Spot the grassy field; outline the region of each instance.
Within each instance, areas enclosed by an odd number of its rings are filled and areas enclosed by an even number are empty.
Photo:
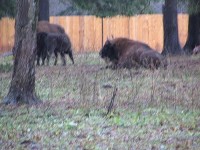
[[[60,61],[57,66],[53,66],[51,61],[51,66],[42,66],[36,67],[36,93],[43,102],[41,105],[37,106],[28,107],[24,105],[18,107],[0,105],[0,149],[49,149],[104,150],[140,150],[147,149],[151,150],[186,149],[198,150],[200,145],[200,56],[169,58],[169,65],[167,70],[158,69],[154,71],[142,68],[135,70],[120,69],[118,70],[102,69],[106,65],[99,57],[97,53],[75,54],[75,65],[72,65],[67,57],[67,66],[63,67]],[[0,58],[0,101],[7,94],[12,75],[12,57]],[[113,108],[110,114],[106,115],[108,107],[112,97],[115,88],[117,88],[116,96],[114,100]]]

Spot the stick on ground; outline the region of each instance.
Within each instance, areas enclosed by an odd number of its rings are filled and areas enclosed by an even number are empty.
[[[111,99],[110,103],[107,110],[107,114],[105,115],[108,115],[111,111],[113,107],[115,98],[117,93],[118,88],[116,86],[113,92],[113,95]]]

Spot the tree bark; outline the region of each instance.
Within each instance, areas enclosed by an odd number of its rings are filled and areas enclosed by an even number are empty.
[[[179,55],[183,54],[183,51],[180,46],[178,34],[178,29],[177,12],[177,0],[165,0],[165,5],[163,7],[163,17],[164,35],[164,44],[162,54],[165,55]]]
[[[184,46],[184,48],[183,48],[187,55],[188,54],[192,54],[193,50],[196,46],[200,45],[200,12],[198,13],[190,14],[189,16],[188,31],[188,35],[186,43]]]
[[[36,27],[38,16],[38,0],[17,0],[17,11],[15,27],[15,46],[14,44],[15,49],[14,66],[11,83],[9,91],[7,95],[4,99],[3,102],[6,104],[35,104],[41,102],[37,97],[35,91],[35,68],[36,46]]]
[[[49,0],[40,0],[39,3],[39,19],[37,20],[42,21],[42,20],[45,21],[49,21]]]

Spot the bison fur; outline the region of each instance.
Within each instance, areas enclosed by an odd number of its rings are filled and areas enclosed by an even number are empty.
[[[99,54],[108,64],[109,61],[111,69],[112,68],[131,68],[141,66],[146,67],[144,68],[156,69],[161,66],[167,66],[165,58],[159,53],[154,50],[146,44],[141,42],[132,40],[127,38],[117,38],[110,40],[108,39],[105,43]],[[152,64],[148,66],[148,62]]]
[[[40,32],[55,33],[60,33],[64,34],[65,32],[64,28],[59,25],[55,24],[52,24],[47,21],[39,21],[37,25],[37,33]]]
[[[142,53],[141,54],[139,58],[140,63],[143,67],[153,69],[159,69],[157,68],[161,67],[165,69],[167,68],[167,61],[165,57],[164,57],[159,53],[155,51],[149,50],[151,51],[146,51]]]
[[[73,54],[71,46],[71,42],[69,38],[66,34],[50,33],[49,32],[45,40],[45,44],[49,53],[49,55],[47,55],[47,59],[49,62],[49,56],[51,56],[53,52],[55,55],[55,60],[54,65],[58,64],[57,63],[57,61],[58,53],[59,53],[61,57],[63,65],[66,65],[65,54],[68,54],[73,64],[74,64]]]

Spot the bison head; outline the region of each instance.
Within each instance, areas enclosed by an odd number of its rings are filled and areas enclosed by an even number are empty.
[[[100,50],[99,54],[101,57],[102,58],[107,62],[109,61],[114,62],[116,59],[117,61],[117,56],[115,52],[114,47],[111,41],[109,40],[107,40],[104,45],[102,49]]]

